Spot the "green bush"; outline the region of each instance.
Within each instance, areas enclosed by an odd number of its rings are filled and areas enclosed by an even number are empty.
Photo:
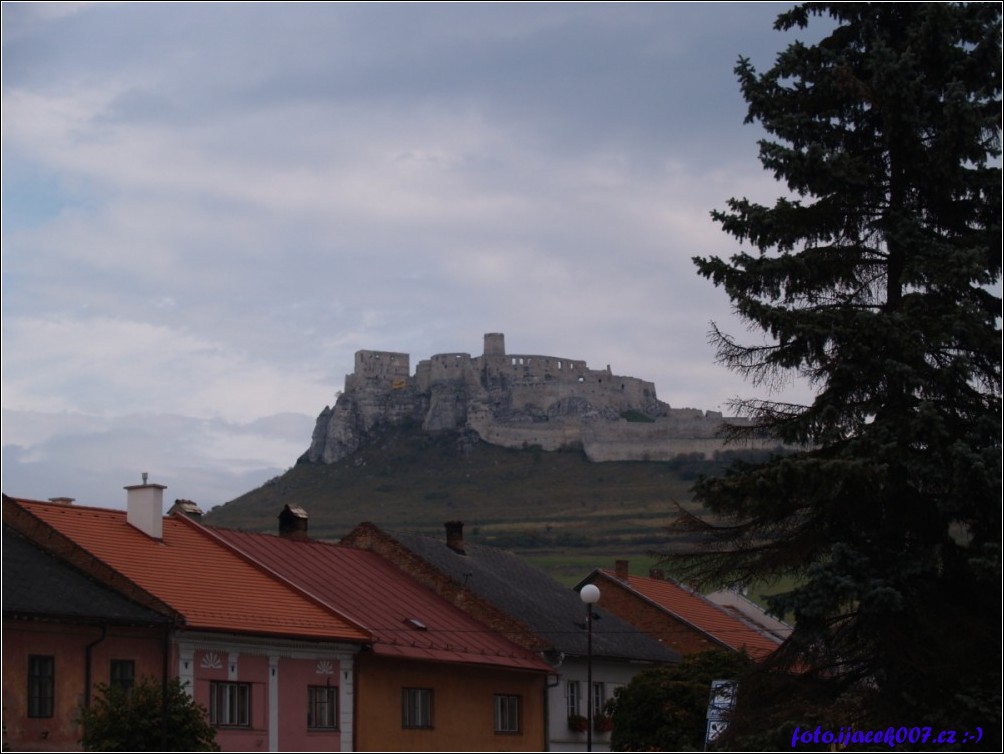
[[[162,704],[162,683],[158,680],[143,677],[129,690],[104,684],[97,684],[97,695],[90,707],[82,710],[80,721],[83,727],[83,736],[80,742],[86,751],[130,752],[147,751],[220,751],[215,739],[216,731],[208,722],[206,710],[187,694],[179,679],[175,678],[167,682],[167,708]]]
[[[622,418],[629,422],[654,423],[655,419],[640,411],[635,409],[630,409],[621,413]]]
[[[681,663],[639,673],[629,684],[618,689],[606,708],[612,718],[611,751],[674,751],[703,749],[707,722],[706,717],[712,679],[738,679],[750,661],[745,655],[722,651],[711,651],[685,657]]]

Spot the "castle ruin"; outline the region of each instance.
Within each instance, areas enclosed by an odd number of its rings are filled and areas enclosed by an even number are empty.
[[[708,459],[724,448],[719,431],[725,419],[720,412],[673,408],[657,399],[654,383],[632,377],[614,375],[608,366],[605,370],[590,369],[584,360],[550,356],[506,353],[503,333],[485,334],[483,355],[474,357],[467,353],[440,353],[418,363],[412,375],[408,353],[362,350],[355,353],[354,372],[345,377],[345,388],[333,406],[324,408],[317,420],[310,447],[300,460],[315,463],[333,463],[351,455],[368,439],[385,427],[412,425],[429,432],[470,430],[487,443],[507,447],[537,446],[548,451],[580,446],[591,461],[664,460],[696,453]]]

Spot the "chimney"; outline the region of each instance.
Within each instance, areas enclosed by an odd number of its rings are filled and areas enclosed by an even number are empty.
[[[301,506],[286,504],[278,516],[279,524],[279,536],[285,538],[298,541],[305,541],[309,540],[308,529],[308,514]]]
[[[463,522],[454,520],[445,523],[447,541],[446,542],[447,546],[452,550],[462,555],[466,554],[465,552],[463,538]]]
[[[651,568],[649,572],[650,578],[658,580],[665,580],[665,574],[662,568]]]
[[[178,513],[187,517],[193,520],[200,521],[204,513],[199,506],[193,501],[185,499],[176,499],[174,503],[168,512],[168,515]]]
[[[72,505],[75,499],[70,497],[60,496],[58,497],[49,498],[49,502],[59,505]]]
[[[152,538],[159,540],[163,538],[163,491],[167,489],[165,485],[147,483],[147,474],[143,473],[143,483],[139,485],[128,486],[124,488],[127,492],[127,522]]]
[[[615,560],[615,575],[617,579],[625,583],[628,581],[629,573],[629,560]]]

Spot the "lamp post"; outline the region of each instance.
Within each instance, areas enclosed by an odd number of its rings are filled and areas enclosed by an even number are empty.
[[[587,616],[587,687],[586,692],[587,700],[587,751],[592,752],[593,712],[592,655],[592,606],[600,600],[600,590],[594,584],[586,584],[580,591],[580,598],[586,606]]]

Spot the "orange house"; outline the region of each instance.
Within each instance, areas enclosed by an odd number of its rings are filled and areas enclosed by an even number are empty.
[[[546,748],[545,697],[550,666],[536,656],[454,606],[372,552],[306,539],[305,513],[287,506],[279,520],[285,523],[294,515],[304,528],[280,527],[287,536],[274,536],[206,527],[221,541],[366,628],[374,636],[369,650],[360,655],[355,665],[356,749],[362,751],[538,751]]]
[[[372,553],[471,616],[537,654],[551,665],[552,679],[545,698],[547,737],[542,748],[560,751],[609,750],[611,720],[604,715],[605,703],[640,671],[655,664],[679,662],[678,654],[597,604],[588,608],[593,617],[592,631],[587,634],[586,607],[576,592],[531,566],[509,551],[464,541],[462,521],[446,522],[446,541],[412,533],[384,531],[372,523],[361,523],[341,541],[343,545]],[[583,726],[592,716],[594,727]]]
[[[735,607],[717,604],[710,599],[674,581],[664,578],[658,570],[645,577],[630,574],[628,560],[618,560],[614,570],[602,569],[595,570],[578,584],[577,589],[590,582],[601,590],[603,603],[606,608],[682,655],[687,655],[710,650],[744,651],[755,660],[763,659],[777,649],[790,627],[764,614],[759,623]]]
[[[51,751],[76,749],[82,733],[76,721],[81,707],[88,704],[94,683],[128,687],[141,677],[165,678],[168,641],[176,617],[165,604],[153,609],[101,584],[42,549],[5,524],[3,531],[3,668],[4,750]]]
[[[166,676],[178,676],[208,713],[223,751],[348,751],[353,745],[355,658],[362,646],[371,640],[369,632],[232,551],[205,532],[205,528],[181,515],[163,516],[162,486],[145,483],[128,488],[127,511],[3,498],[4,523],[95,579],[147,605],[160,604],[176,617],[169,638]],[[63,734],[71,729],[78,705],[85,702],[92,682],[65,687],[60,679],[72,677],[67,658],[54,668],[52,687],[57,694],[50,723]],[[38,689],[39,682],[12,676],[8,685],[8,662],[4,657],[5,707],[9,689]],[[39,636],[27,637],[19,652],[43,655],[46,645]],[[36,704],[27,692],[27,704]]]

